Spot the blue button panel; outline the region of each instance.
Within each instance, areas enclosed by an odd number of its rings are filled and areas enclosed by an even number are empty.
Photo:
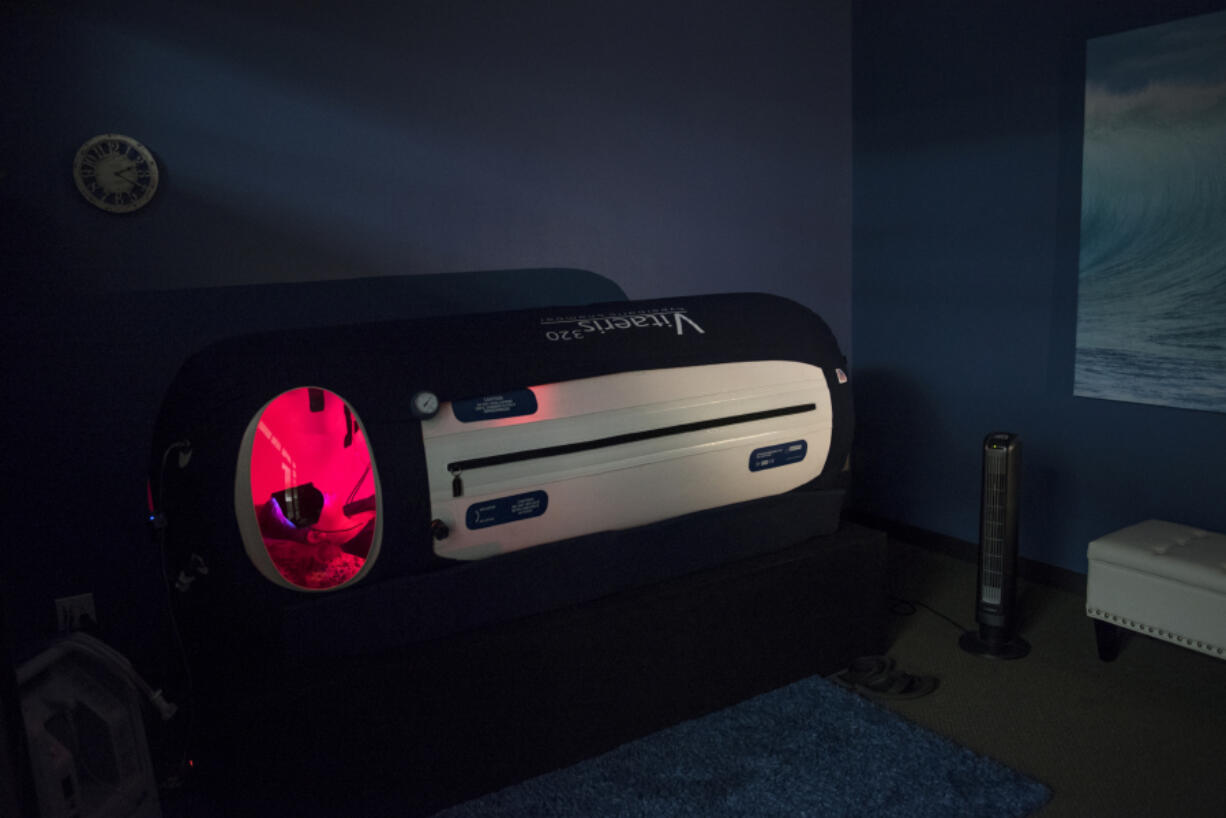
[[[530,389],[520,389],[483,397],[454,401],[452,405],[453,411],[458,420],[466,423],[534,414],[539,409],[535,394]]]
[[[522,494],[505,497],[470,505],[466,513],[466,524],[470,531],[540,516],[545,512],[548,505],[548,498],[546,492],[539,490]]]
[[[751,472],[788,465],[802,461],[807,453],[807,442],[802,440],[757,449],[752,452],[749,459],[749,468]]]

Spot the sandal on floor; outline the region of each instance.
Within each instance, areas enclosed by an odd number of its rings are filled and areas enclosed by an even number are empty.
[[[903,700],[919,698],[933,692],[938,686],[939,681],[936,677],[915,675],[895,670],[895,662],[887,656],[867,656],[854,660],[847,669],[832,676],[834,682],[866,697],[887,700]]]
[[[837,673],[832,677],[835,682],[851,689],[864,685],[878,685],[884,683],[894,671],[895,663],[893,659],[887,656],[872,655],[857,658],[852,661],[849,667]]]

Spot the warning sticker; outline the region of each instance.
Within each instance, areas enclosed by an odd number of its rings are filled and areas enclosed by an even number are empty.
[[[749,471],[754,472],[787,465],[802,461],[807,453],[807,442],[802,440],[756,449],[751,454],[749,460]]]
[[[471,531],[540,516],[545,513],[548,505],[548,497],[546,492],[538,490],[532,492],[500,498],[470,505],[466,513],[466,525]]]
[[[465,423],[535,414],[538,408],[535,394],[529,389],[519,389],[499,394],[455,401],[452,405],[453,411],[457,419]]]

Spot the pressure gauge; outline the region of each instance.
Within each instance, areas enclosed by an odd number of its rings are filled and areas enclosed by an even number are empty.
[[[411,399],[410,412],[413,417],[422,420],[431,418],[439,411],[439,401],[437,396],[432,392],[423,390],[415,393]]]

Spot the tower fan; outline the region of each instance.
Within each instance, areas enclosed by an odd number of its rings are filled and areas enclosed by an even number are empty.
[[[1018,546],[1019,492],[1021,469],[1021,451],[1018,436],[1010,433],[993,433],[986,437],[984,443],[976,615],[977,630],[966,631],[960,638],[959,645],[968,652],[993,658],[1016,659],[1026,656],[1030,650],[1029,644],[1016,634],[1015,590]]]

